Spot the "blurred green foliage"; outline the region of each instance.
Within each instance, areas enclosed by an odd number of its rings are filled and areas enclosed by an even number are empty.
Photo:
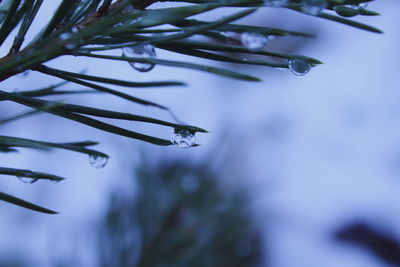
[[[137,169],[135,182],[130,190],[124,192],[116,191],[111,199],[110,204],[103,223],[99,228],[98,243],[99,266],[141,266],[167,267],[206,266],[214,267],[265,266],[261,265],[265,251],[263,240],[263,233],[258,226],[256,211],[251,208],[252,201],[248,191],[233,182],[227,186],[221,177],[205,165],[188,164],[187,161],[175,160],[154,165],[148,164],[143,164]]]

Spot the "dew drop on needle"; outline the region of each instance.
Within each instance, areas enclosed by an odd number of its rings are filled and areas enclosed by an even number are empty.
[[[192,147],[195,143],[195,133],[192,132],[186,129],[176,129],[178,128],[174,129],[174,133],[170,139],[171,143],[181,148],[187,148]]]
[[[311,67],[312,66],[308,63],[302,60],[298,59],[293,59],[288,61],[288,66],[292,73],[298,76],[302,76],[306,74],[310,71]]]
[[[147,58],[155,58],[157,55],[154,46],[149,44],[142,44],[142,45],[126,47],[122,48],[122,55],[126,57]],[[138,71],[143,72],[147,72],[151,70],[155,67],[155,64],[151,63],[144,62],[140,62],[133,60],[128,60],[128,62],[131,66],[133,68]]]
[[[28,171],[20,171],[16,176],[18,179],[19,180],[24,183],[34,183],[39,180],[38,179],[35,175],[34,172]]]
[[[89,155],[89,161],[91,165],[95,168],[101,168],[105,167],[108,162],[108,157],[99,155],[97,155],[91,154],[93,155]]]

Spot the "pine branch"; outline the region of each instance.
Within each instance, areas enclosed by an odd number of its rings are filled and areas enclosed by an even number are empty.
[[[133,96],[134,92],[125,93],[113,87],[145,88],[154,87],[181,86],[186,84],[180,81],[159,81],[141,82],[57,69],[46,66],[49,61],[64,56],[74,56],[98,60],[99,64],[105,64],[111,60],[127,63],[140,72],[149,71],[157,66],[185,68],[244,81],[261,81],[258,77],[227,68],[216,67],[212,62],[223,62],[277,68],[289,68],[295,75],[303,75],[323,62],[312,57],[266,50],[265,47],[271,37],[283,38],[293,36],[304,38],[314,37],[310,34],[283,29],[241,24],[238,20],[273,6],[331,21],[375,33],[382,33],[380,29],[351,19],[358,16],[374,16],[379,14],[365,7],[372,0],[179,0],[175,1],[157,0],[62,0],[41,30],[35,33],[36,37],[30,40],[25,39],[40,10],[46,3],[42,0],[9,0],[0,2],[0,47],[6,51],[5,56],[0,59],[0,83],[7,79],[25,71],[30,70],[61,79],[62,83],[38,89],[26,88],[15,94],[0,89],[0,103],[8,101],[34,109],[8,117],[0,118],[0,127],[21,119],[26,119],[35,114],[47,113],[116,135],[123,136],[161,146],[177,145],[181,147],[196,147],[194,139],[195,133],[207,133],[203,128],[181,123],[167,106]],[[42,97],[52,97],[67,94],[95,93],[95,92],[112,95],[139,104],[162,109],[170,113],[176,122],[172,122],[142,115],[46,100]],[[105,153],[88,148],[97,142],[57,143],[0,135],[0,152],[7,153],[14,152],[21,148],[48,149],[59,148],[86,154],[92,156],[91,160],[98,166],[104,166],[108,157]],[[173,127],[171,140],[126,129],[98,120],[102,118],[155,124],[161,127]],[[0,192],[0,200],[41,212],[50,213],[54,212]],[[26,174],[27,178],[37,177],[50,180],[55,177],[48,174],[9,168],[0,168],[0,174],[13,175]],[[213,10],[235,6],[235,13],[207,21],[198,20],[198,16]],[[149,9],[159,2],[179,2],[185,6]],[[211,64],[179,61],[180,55],[209,60]],[[160,49],[175,53],[174,61],[156,57],[156,53]],[[67,90],[58,89],[66,83],[85,87]],[[104,53],[116,49],[122,49],[122,56]],[[7,39],[13,40],[11,47],[4,47]],[[266,61],[265,56],[279,61]],[[256,59],[245,59],[249,54]],[[231,56],[237,53],[240,57]]]

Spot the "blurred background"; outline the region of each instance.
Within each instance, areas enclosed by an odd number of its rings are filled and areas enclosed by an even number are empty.
[[[66,176],[67,180],[57,184],[40,181],[27,185],[11,177],[1,176],[0,190],[61,212],[52,216],[33,212],[1,202],[0,238],[0,266],[256,266],[295,267],[299,266],[354,267],[400,266],[400,97],[399,54],[400,30],[396,22],[400,3],[395,0],[381,0],[370,3],[371,9],[378,11],[382,16],[357,19],[382,29],[386,33],[378,35],[281,9],[262,10],[241,21],[251,24],[309,32],[318,36],[313,39],[274,39],[268,43],[267,50],[301,54],[321,59],[325,64],[312,69],[308,75],[299,78],[284,70],[207,62],[244,71],[263,78],[263,83],[239,82],[192,71],[158,66],[148,73],[135,72],[126,62],[106,62],[102,64],[87,58],[62,57],[48,64],[64,70],[77,71],[134,81],[183,80],[189,83],[188,87],[121,90],[170,107],[181,120],[209,130],[208,134],[198,134],[197,141],[201,146],[189,149],[158,147],[101,132],[63,119],[44,114],[1,126],[1,134],[58,142],[93,140],[101,143],[97,148],[112,156],[103,169],[94,169],[85,156],[63,151],[41,152],[26,149],[17,154],[0,154],[1,166],[26,168]],[[95,94],[56,98],[64,101],[152,116],[172,121],[170,114],[147,107],[138,106],[114,97]],[[28,72],[8,80],[0,85],[1,90],[10,91],[40,88],[59,81],[50,77]],[[173,133],[166,129],[131,122],[119,124],[135,130],[167,138]],[[1,117],[17,114],[22,108],[10,103],[2,103],[0,110]],[[40,28],[59,2],[50,0],[35,28]],[[211,13],[203,18],[210,19],[230,10],[226,9]],[[159,58],[173,58],[173,54],[157,50]],[[182,56],[182,60],[190,61],[199,60]]]

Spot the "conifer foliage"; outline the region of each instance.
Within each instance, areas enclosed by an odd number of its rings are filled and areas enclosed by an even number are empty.
[[[303,75],[322,62],[311,57],[266,50],[265,45],[273,37],[297,36],[306,38],[313,37],[309,33],[241,24],[236,21],[253,13],[272,8],[282,8],[380,34],[380,29],[355,21],[350,17],[379,15],[366,7],[371,0],[178,0],[61,0],[53,14],[49,14],[48,23],[31,39],[25,38],[40,10],[49,1],[39,0],[0,0],[0,43],[2,55],[0,59],[0,82],[28,70],[59,78],[65,82],[42,88],[27,88],[16,93],[8,88],[0,87],[0,102],[6,101],[27,107],[27,112],[13,117],[0,117],[0,126],[38,112],[48,113],[107,132],[161,146],[176,145],[180,147],[196,146],[194,137],[195,133],[207,133],[205,129],[181,123],[177,120],[172,122],[140,115],[49,100],[45,97],[86,92],[101,92],[130,101],[134,104],[145,105],[169,111],[168,107],[119,91],[119,87],[141,88],[146,87],[183,86],[185,81],[156,81],[142,82],[121,80],[113,78],[72,72],[67,69],[56,69],[48,66],[48,62],[61,56],[70,56],[96,59],[100,62],[115,61],[126,61],[138,72],[147,72],[157,65],[191,69],[233,79],[254,82],[261,81],[256,77],[230,69],[213,66],[213,61],[281,68],[288,68],[296,75]],[[92,166],[101,167],[106,164],[109,155],[91,148],[97,142],[80,140],[70,143],[55,143],[11,136],[0,135],[0,153],[14,153],[20,148],[47,149],[64,149],[89,155]],[[173,128],[173,136],[169,139],[140,133],[103,122],[104,118],[149,123]],[[65,178],[50,174],[0,165],[0,175],[16,176],[22,181],[31,183],[41,179],[58,182]],[[185,61],[169,60],[157,57],[157,50],[166,50],[177,54],[211,60],[208,65]],[[44,213],[57,213],[5,193],[0,192],[0,200]],[[197,15],[227,7],[237,7],[228,9],[226,15],[207,21],[200,20]],[[82,86],[82,90],[61,90],[66,81]],[[172,7],[157,7],[157,2],[180,2]],[[245,54],[258,55],[258,60],[247,60]],[[121,56],[116,56],[111,50],[122,50]],[[231,57],[233,52],[245,56]],[[10,48],[5,40],[13,40]],[[267,61],[272,57],[279,61]]]

